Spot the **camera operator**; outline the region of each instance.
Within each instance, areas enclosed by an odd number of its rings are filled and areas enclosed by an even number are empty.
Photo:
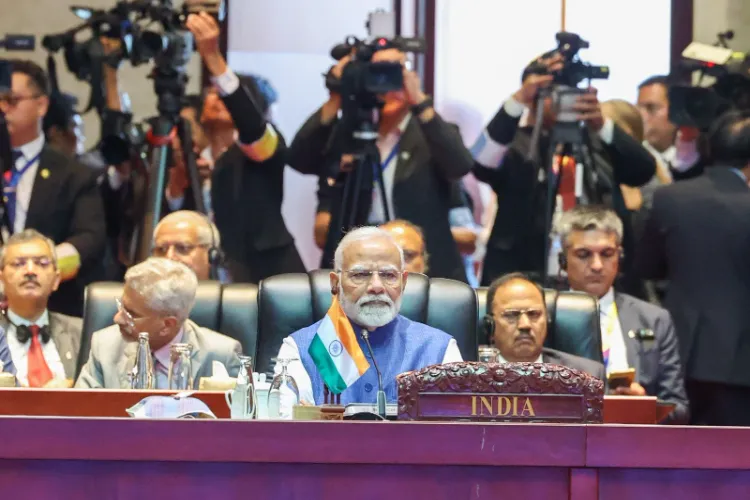
[[[518,126],[522,115],[528,109],[530,126],[536,113],[536,98],[540,90],[553,84],[554,75],[565,67],[562,57],[555,51],[544,55],[524,69],[521,88],[507,99],[483,132],[473,149],[475,161],[474,172],[477,179],[490,185],[497,195],[498,210],[487,246],[481,283],[487,285],[498,276],[511,272],[525,272],[543,281],[544,259],[548,258],[544,253],[549,235],[545,234],[545,220],[556,207],[547,205],[546,166],[528,159],[531,133],[529,126]],[[606,203],[614,208],[623,221],[629,220],[619,185],[639,186],[649,181],[655,172],[655,161],[645,149],[610,120],[603,117],[595,88],[590,88],[578,97],[572,111],[578,112],[578,119],[586,123],[591,144],[593,172],[584,172],[584,179],[596,179],[592,182],[584,182],[583,203]],[[577,204],[573,188],[575,173],[567,171],[569,166],[575,167],[575,162],[557,155],[556,163],[561,166],[559,196],[562,200],[562,211]],[[544,100],[544,110],[539,158],[547,158],[548,134],[557,119],[550,99]],[[628,230],[625,238],[626,254],[632,247],[632,236]],[[542,65],[546,70],[546,74],[535,74],[530,68]],[[638,293],[638,285],[624,286],[631,293]]]
[[[294,272],[304,272],[305,268],[295,246],[293,238],[287,229],[281,213],[286,146],[282,136],[265,118],[259,101],[257,87],[248,90],[228,67],[219,49],[219,27],[217,22],[206,13],[189,15],[187,26],[195,37],[197,48],[227,109],[231,115],[238,136],[229,149],[217,159],[211,178],[211,195],[216,224],[222,236],[222,245],[226,258],[226,265],[234,282],[256,282],[273,275]]]
[[[98,277],[105,243],[105,231],[102,201],[97,187],[96,174],[73,159],[51,148],[42,133],[42,122],[49,105],[49,83],[45,71],[34,62],[18,60],[13,63],[11,92],[0,97],[0,106],[6,117],[15,163],[4,178],[4,197],[11,233],[18,233],[28,228],[35,229],[55,242],[59,268],[64,282],[50,298],[50,310],[74,316],[82,314],[83,292],[86,285]]]
[[[650,280],[668,278],[670,284],[664,303],[673,318],[680,346],[680,354],[686,370],[686,386],[692,411],[692,424],[750,426],[750,346],[747,335],[747,309],[750,302],[750,270],[747,263],[750,252],[750,196],[748,181],[750,177],[750,111],[732,111],[721,117],[708,134],[710,153],[715,163],[700,177],[671,184],[656,191],[651,212],[636,257],[635,268]]]
[[[457,127],[444,121],[432,107],[432,100],[422,91],[420,79],[414,72],[403,68],[404,90],[386,93],[379,123],[379,136],[377,140],[389,213],[395,219],[403,219],[423,229],[427,250],[431,256],[431,276],[467,280],[458,248],[452,236],[449,218],[451,206],[451,183],[458,180],[470,171],[472,163],[471,156],[464,146]],[[306,122],[297,133],[290,148],[288,165],[302,173],[318,175],[324,183],[331,166],[326,150],[339,118],[338,114],[341,107],[341,96],[331,91],[330,98]],[[377,225],[386,222],[380,190],[374,187],[372,196],[361,196],[366,205],[364,213],[369,213],[367,224]],[[374,52],[372,62],[395,62],[405,65],[406,54],[394,47]],[[333,262],[332,249],[338,242],[326,241],[321,267],[330,268]],[[351,61],[351,56],[344,56],[331,70],[332,76],[340,81],[344,67]],[[316,221],[316,232],[319,242],[329,223],[330,216],[320,215]],[[341,188],[337,188],[330,203],[330,214],[337,214],[341,208]],[[352,169],[350,155],[333,154],[334,161],[346,171]]]
[[[675,180],[680,180],[694,177],[703,173],[703,165],[699,162],[700,158],[697,146],[699,131],[691,127],[678,127],[669,120],[669,77],[662,75],[658,75],[647,78],[638,87],[638,94],[637,105],[643,119],[645,140],[643,144],[657,159],[657,166],[658,172]],[[647,189],[648,195],[647,205],[649,207],[653,189]]]
[[[77,98],[70,94],[54,90],[49,97],[49,107],[43,121],[43,130],[46,140],[51,147],[72,158],[78,157],[84,153],[85,138],[82,118],[75,109],[78,103]]]

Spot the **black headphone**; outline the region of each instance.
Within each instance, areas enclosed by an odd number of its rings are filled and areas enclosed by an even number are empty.
[[[487,340],[487,341],[491,341],[494,334],[495,326],[495,322],[494,317],[490,314],[485,314],[482,320],[482,329],[484,336]]]
[[[212,280],[220,280],[219,269],[224,263],[224,255],[222,250],[217,244],[216,238],[214,232],[214,226],[212,222],[206,214],[201,213],[201,215],[204,219],[211,235],[210,246],[207,251],[209,267],[209,278]]]
[[[567,256],[564,249],[558,253],[558,261],[559,267],[561,271],[567,271],[568,263]],[[624,250],[621,246],[620,249],[618,259],[618,267],[622,265],[622,263],[625,258],[625,254]]]

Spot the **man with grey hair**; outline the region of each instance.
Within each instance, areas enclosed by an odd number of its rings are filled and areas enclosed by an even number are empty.
[[[163,257],[183,263],[192,269],[199,280],[219,279],[218,268],[221,264],[220,259],[220,236],[216,227],[207,216],[199,212],[185,210],[181,210],[169,214],[161,220],[154,230],[152,256],[157,257]]]
[[[197,325],[187,318],[194,304],[197,282],[195,274],[186,265],[167,259],[153,257],[127,270],[122,298],[117,300],[118,310],[114,317],[115,325],[93,333],[89,358],[76,383],[76,388],[130,388],[130,382],[128,376],[135,362],[138,334],[142,332],[150,333],[149,341],[153,357],[154,372],[157,389],[167,389],[170,349],[174,343],[189,343],[192,347],[191,357],[193,381],[192,386],[197,388],[200,378],[212,376],[212,361],[218,361],[225,365],[230,376],[236,376],[240,365],[238,355],[242,352],[239,342],[223,335]]]
[[[7,309],[0,318],[0,329],[7,337],[9,351],[17,371],[18,385],[34,387],[71,387],[74,380],[82,330],[82,319],[48,311],[49,296],[58,288],[61,279],[54,242],[34,229],[26,229],[12,235],[0,251],[0,277],[7,303]]]
[[[430,365],[463,360],[456,342],[450,335],[429,326],[412,321],[399,314],[401,299],[408,275],[405,269],[403,252],[388,231],[375,227],[362,227],[349,232],[341,241],[335,251],[335,268],[330,274],[331,291],[334,296],[333,304],[327,316],[345,317],[345,322],[352,327],[356,341],[367,359],[371,358],[361,333],[367,330],[375,360],[381,371],[387,402],[395,403],[397,398],[396,375]],[[327,388],[311,351],[311,346],[326,318],[289,336],[283,342],[277,359],[291,359],[287,369],[297,382],[300,400],[312,404],[322,404]],[[340,393],[342,404],[355,403],[375,403],[378,387],[377,375],[370,361],[370,366],[359,378]],[[333,348],[329,348],[332,356],[338,356],[342,352]]]
[[[616,394],[642,396],[647,394],[675,404],[675,409],[667,418],[668,423],[686,423],[689,415],[683,368],[679,356],[678,343],[671,316],[667,310],[623,293],[616,292],[613,286],[621,261],[623,225],[616,213],[603,207],[591,206],[579,206],[561,215],[555,231],[561,236],[562,250],[559,256],[560,268],[566,272],[571,290],[590,293],[599,300],[601,337],[604,363],[608,375],[633,368],[636,372],[632,385],[613,388]]]

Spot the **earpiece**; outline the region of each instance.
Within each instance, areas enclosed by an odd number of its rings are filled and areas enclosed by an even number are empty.
[[[211,280],[219,280],[219,267],[224,263],[224,254],[217,244],[213,228],[215,228],[207,215],[201,214],[205,220],[211,236],[211,244],[207,252],[208,256],[209,270],[209,276]]]
[[[493,337],[494,337],[495,323],[493,316],[487,313],[482,319],[483,331],[485,337],[487,341],[491,342]]]

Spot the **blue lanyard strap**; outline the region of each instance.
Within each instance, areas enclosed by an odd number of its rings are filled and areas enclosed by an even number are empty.
[[[381,171],[384,171],[392,161],[398,153],[398,152],[400,148],[400,138],[399,140],[393,148],[389,154],[380,166],[381,167]]]
[[[10,189],[14,190],[24,173],[34,164],[38,161],[42,153],[40,152],[29,160],[22,168],[18,169],[14,168],[10,171],[12,172],[4,189],[6,191]]]

